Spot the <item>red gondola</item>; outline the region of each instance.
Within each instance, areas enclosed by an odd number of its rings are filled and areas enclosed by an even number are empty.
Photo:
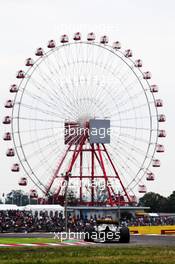
[[[155,106],[158,107],[162,107],[163,105],[163,100],[162,99],[159,99],[155,100]]]
[[[35,53],[36,56],[43,56],[44,54],[44,50],[40,47],[39,49],[38,47]]]
[[[69,39],[67,35],[65,34],[60,37],[60,42],[64,44],[64,43],[68,43],[69,41]]]
[[[48,43],[47,47],[50,48],[55,48],[56,46],[56,44],[54,40],[50,40]]]
[[[10,87],[9,91],[11,92],[9,93],[15,93],[19,90],[18,89],[16,84],[12,84]]]
[[[150,91],[153,93],[159,92],[158,91],[158,86],[154,84],[155,85],[151,85],[150,87]]]
[[[19,172],[20,171],[20,167],[18,163],[17,163],[13,164],[13,165],[11,169],[12,172]]]
[[[23,177],[19,180],[18,184],[21,186],[26,186],[27,184],[27,179],[24,177]]]
[[[34,64],[34,62],[32,58],[27,58],[26,61],[25,65],[28,66],[33,66]]]
[[[38,198],[38,195],[36,190],[32,189],[31,191],[30,189],[30,197],[36,199],[34,198]]]
[[[149,181],[154,181],[155,180],[155,176],[154,173],[150,172],[148,172],[147,175],[146,180]]]
[[[166,116],[164,114],[160,114],[158,117],[158,122],[165,122],[166,120]]]
[[[100,43],[103,44],[107,44],[109,41],[108,36],[105,35],[100,38]]]
[[[125,49],[124,56],[128,58],[131,57],[132,57],[132,53],[131,49],[127,49],[126,51]]]
[[[141,193],[146,193],[147,189],[146,191],[146,186],[144,185],[139,185],[138,192]]]
[[[21,70],[19,70],[16,75],[16,78],[19,79],[25,78],[25,72]]]
[[[121,43],[118,41],[117,41],[113,43],[113,48],[117,50],[117,49],[121,49]]]
[[[11,117],[9,116],[5,116],[3,120],[3,124],[11,124]]]
[[[153,161],[152,166],[155,167],[160,167],[161,163],[160,165],[160,160],[156,159],[154,160]]]
[[[142,60],[139,59],[135,61],[134,66],[137,67],[142,67],[143,63],[142,65]]]
[[[165,152],[165,149],[163,145],[161,144],[157,144],[156,148],[156,152],[160,153]]]
[[[151,72],[147,71],[148,72],[144,72],[143,75],[143,79],[147,79],[145,80],[150,79],[151,79],[152,75],[151,77]]]
[[[93,32],[89,32],[91,33],[88,33],[87,38],[88,41],[94,41],[95,39],[95,34]]]
[[[3,139],[6,141],[10,141],[11,139],[11,133],[10,132],[6,132],[4,135]]]
[[[7,158],[8,157],[12,157],[15,156],[15,153],[13,148],[9,148],[6,153]]]
[[[4,108],[12,108],[13,106],[13,101],[11,100],[7,100],[4,106],[6,107]]]
[[[166,131],[164,130],[159,130],[158,135],[158,137],[166,137]]]
[[[80,32],[76,32],[74,35],[73,39],[76,41],[80,41],[81,39],[81,33]]]

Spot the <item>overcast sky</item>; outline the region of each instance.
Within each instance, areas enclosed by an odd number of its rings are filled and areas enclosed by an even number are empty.
[[[24,0],[0,0],[0,31],[1,37],[0,48],[0,91],[1,121],[5,114],[4,105],[5,100],[9,98],[9,85],[15,81],[15,75],[17,70],[23,67],[25,59],[33,55],[36,48],[40,46],[46,47],[47,40],[52,39],[58,40],[60,35],[64,33],[72,34],[76,31],[80,31],[85,32],[94,31],[101,35],[105,33],[110,36],[111,42],[119,39],[125,48],[130,48],[134,51],[134,56],[143,60],[146,69],[151,70],[153,77],[153,82],[158,84],[160,88],[159,96],[164,100],[164,112],[167,117],[167,121],[164,126],[167,132],[167,138],[164,140],[166,151],[161,158],[162,166],[157,171],[156,180],[148,190],[158,192],[164,195],[169,195],[175,188],[175,174],[174,170],[175,156],[175,69],[175,1],[171,0],[149,0],[145,1],[141,0],[85,0]],[[17,176],[10,172],[11,162],[5,157],[6,145],[2,139],[0,145],[0,195],[18,187],[17,182]],[[0,133],[2,138],[4,131],[4,127],[1,125]]]

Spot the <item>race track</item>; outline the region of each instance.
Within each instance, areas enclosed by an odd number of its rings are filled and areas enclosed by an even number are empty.
[[[150,245],[157,246],[175,246],[175,235],[131,235],[131,240],[129,244],[109,243],[95,243],[91,245],[94,246],[102,246],[100,245],[108,246],[106,245],[113,246],[126,246],[130,245],[130,246],[134,245],[133,246],[139,245],[138,246],[142,245],[145,246],[152,246]],[[53,238],[54,236],[54,234],[50,233],[26,233],[28,234],[22,233],[0,233],[0,238],[4,237],[8,238],[12,237],[19,238],[42,238]]]

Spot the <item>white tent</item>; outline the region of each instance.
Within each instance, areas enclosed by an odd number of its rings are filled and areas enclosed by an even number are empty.
[[[11,210],[19,210],[19,207],[17,205],[9,204],[0,204],[0,211]]]
[[[23,207],[25,210],[30,210],[34,211],[32,210],[45,211],[51,210],[54,211],[63,211],[64,209],[64,207],[60,205],[55,204],[55,205],[50,204],[46,205],[45,204],[41,205],[40,204],[38,205],[27,205]]]
[[[64,216],[64,207],[60,205],[54,204],[56,205],[46,205],[42,204],[44,205],[28,205],[22,208],[24,209],[22,210],[31,211],[33,215],[35,212],[39,212],[37,213],[40,214],[40,212],[47,212],[49,216],[52,211],[53,215],[57,212],[58,213],[62,212]]]
[[[64,216],[64,207],[60,205],[32,205],[20,206],[9,204],[0,204],[0,211],[15,210],[20,210],[31,211],[33,215],[37,211],[39,216],[40,212],[47,212],[49,216],[51,211],[53,213],[53,216],[56,212],[58,213],[62,212]]]
[[[156,213],[149,213],[149,216],[152,217],[157,217],[160,216]]]

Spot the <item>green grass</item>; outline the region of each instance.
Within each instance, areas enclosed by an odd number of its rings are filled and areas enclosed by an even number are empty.
[[[51,238],[14,238],[16,237],[12,238],[5,238],[1,237],[0,240],[0,244],[12,244],[16,243],[15,244],[27,243],[31,244],[29,243],[60,243],[60,240]]]
[[[28,263],[37,264],[53,263],[68,264],[81,264],[79,263],[88,264],[101,264],[108,263],[112,264],[116,263],[129,264],[171,264],[175,263],[175,247],[155,247],[131,246],[127,247],[117,246],[109,246],[107,244],[105,248],[100,246],[96,247],[61,247],[55,248],[51,247],[45,248],[28,248],[24,247],[20,248],[0,248],[0,264],[5,264],[9,263],[14,264],[21,263],[30,264]]]

